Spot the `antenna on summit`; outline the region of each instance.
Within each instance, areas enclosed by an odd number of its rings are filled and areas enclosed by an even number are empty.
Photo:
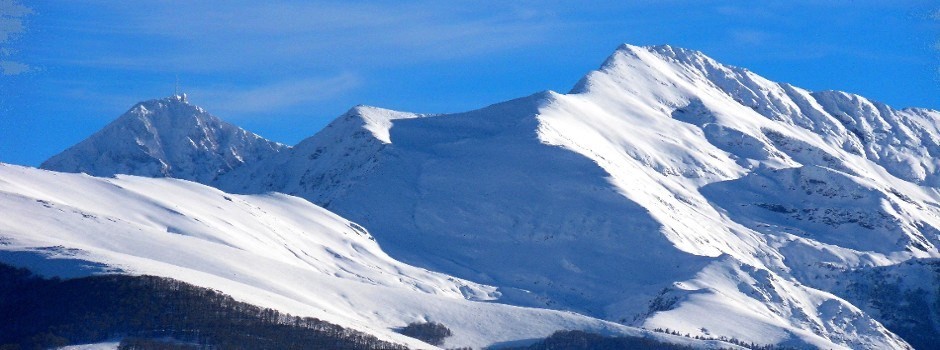
[[[188,103],[186,94],[185,93],[181,93],[179,87],[179,76],[180,75],[176,74],[176,77],[174,89],[174,98],[185,103]]]

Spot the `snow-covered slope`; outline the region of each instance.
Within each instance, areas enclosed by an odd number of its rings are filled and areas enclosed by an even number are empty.
[[[937,257],[940,240],[940,195],[937,190],[940,111],[912,108],[899,110],[844,92],[811,92],[786,84],[772,82],[744,69],[720,64],[699,52],[666,46],[640,47],[624,45],[566,95],[550,91],[461,114],[428,116],[364,107],[353,108],[323,131],[251,172],[236,171],[219,179],[218,186],[236,192],[282,191],[309,199],[368,227],[387,251],[408,262],[501,287],[505,299],[520,304],[574,310],[616,321],[652,328],[668,328],[703,336],[729,336],[761,343],[860,348],[907,348],[907,344],[864,311],[833,293],[843,293],[817,280],[832,278],[831,268],[847,270],[897,264],[912,258]]]
[[[917,349],[935,349],[940,342],[940,259],[913,259],[900,264],[863,268],[846,271],[833,269],[830,273],[839,277],[821,280],[831,284],[830,288],[842,295],[868,313],[874,315]]]
[[[940,257],[940,111],[913,108],[898,110],[856,95],[836,91],[812,92],[768,80],[745,69],[721,64],[699,52],[666,46],[642,47],[624,45],[566,94],[548,91],[469,112],[446,115],[423,115],[362,106],[351,109],[318,134],[285,151],[204,182],[237,193],[281,192],[306,198],[368,228],[389,254],[404,262],[498,287],[502,302],[575,311],[621,323],[711,337],[726,336],[759,343],[828,348],[904,349],[910,346],[878,321],[895,327],[882,311],[849,302],[863,300],[836,283],[850,272],[860,284],[871,268],[892,268],[911,259]],[[937,289],[928,278],[910,282],[924,289]]]
[[[201,108],[188,103],[185,94],[138,103],[116,120],[87,139],[44,162],[40,168],[68,172],[82,172],[97,176],[110,176],[116,174],[128,174],[152,177],[174,177],[208,184],[218,176],[247,163],[252,163],[287,149],[284,145],[266,140],[211,115]]]
[[[455,333],[444,346],[480,346],[545,337],[555,330],[580,329],[609,334],[648,335],[669,341],[714,348],[723,344],[656,334],[567,312],[518,307],[489,302],[499,297],[495,288],[400,263],[386,255],[365,229],[302,199],[280,194],[256,195],[234,195],[188,181],[127,176],[100,178],[0,164],[0,261],[30,268],[41,274],[69,277],[106,272],[165,276],[221,291],[244,301],[304,316],[311,316],[422,349],[431,346],[395,333],[391,329],[418,321],[442,322]]]

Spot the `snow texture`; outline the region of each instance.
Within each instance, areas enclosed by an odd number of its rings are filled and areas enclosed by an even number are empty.
[[[658,334],[568,312],[520,307],[488,302],[500,297],[495,288],[400,263],[383,252],[366,229],[299,198],[281,194],[235,195],[189,181],[120,175],[109,179],[0,164],[0,262],[28,268],[47,276],[72,277],[99,273],[146,274],[173,278],[226,293],[239,300],[302,316],[310,316],[418,348],[432,347],[392,331],[412,322],[443,322],[455,335],[446,339],[445,347],[482,346],[546,337],[556,330],[579,329],[611,335],[653,336],[666,341],[718,348],[719,342],[702,342]]]
[[[317,134],[294,147],[201,181],[233,193],[280,192],[305,198],[366,227],[390,255],[407,263],[499,288],[499,301],[524,306],[574,311],[594,317],[646,328],[666,328],[701,336],[727,336],[758,343],[827,348],[907,349],[910,345],[882,325],[883,316],[864,305],[852,305],[848,291],[835,287],[833,270],[846,271],[898,265],[912,259],[940,257],[940,112],[919,108],[895,109],[853,94],[833,91],[813,92],[766,79],[746,69],[724,65],[696,51],[664,46],[642,47],[623,45],[597,70],[589,73],[566,95],[549,91],[460,114],[424,115],[363,106],[353,108]],[[70,160],[91,168],[99,163],[88,157]],[[923,289],[935,289],[930,279],[917,279]],[[99,155],[114,151],[108,147],[95,150]]]

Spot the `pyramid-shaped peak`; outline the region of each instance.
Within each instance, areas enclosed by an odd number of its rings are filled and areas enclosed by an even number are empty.
[[[98,176],[108,176],[116,174],[126,174],[155,177],[174,177],[210,184],[216,176],[249,162],[253,162],[279,152],[288,147],[263,138],[213,116],[203,109],[188,102],[185,95],[179,94],[169,97],[139,102],[110,124],[83,141],[44,162],[41,167],[45,169],[68,172],[83,172]]]
[[[666,81],[685,80],[708,80],[723,88],[734,90],[734,86],[727,86],[729,77],[735,76],[734,80],[763,79],[757,78],[746,69],[720,63],[700,51],[667,45],[640,46],[623,44],[614,51],[597,70],[590,72],[576,84],[570,93],[582,93],[592,89],[624,89],[643,93],[662,89],[659,85]]]

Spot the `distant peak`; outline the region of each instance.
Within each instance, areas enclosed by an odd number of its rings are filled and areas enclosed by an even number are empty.
[[[140,103],[147,103],[154,102],[170,104],[183,104],[190,105],[187,94],[185,93],[177,93],[164,98],[146,101]]]
[[[598,78],[605,76],[616,76],[614,85],[626,87],[622,84],[634,84],[634,80],[644,76],[650,79],[654,80],[662,78],[649,78],[655,75],[671,74],[675,72],[683,71],[687,74],[699,75],[707,79],[714,74],[718,73],[723,74],[730,73],[742,75],[748,74],[747,69],[723,64],[717,61],[700,51],[668,45],[661,45],[639,46],[627,44],[621,44],[604,62],[600,68],[585,75],[568,93],[583,93],[595,87]]]
[[[206,112],[200,107],[192,104],[188,99],[188,95],[184,93],[180,93],[157,99],[153,99],[139,102],[138,105],[143,105],[153,109],[159,109],[171,107],[189,109],[195,109],[201,112]]]
[[[390,120],[403,119],[409,119],[423,116],[427,116],[427,114],[423,114],[399,111],[378,107],[360,104],[353,107],[346,112],[343,116],[350,117],[359,117],[365,119],[386,119]]]
[[[186,94],[182,93],[157,99],[153,99],[139,102],[115,121],[137,122],[146,120],[146,123],[153,123],[159,121],[164,121],[168,123],[163,125],[174,125],[178,126],[204,123],[210,121],[223,122],[210,114],[202,108],[192,104],[188,100]]]
[[[394,120],[420,118],[428,115],[398,111],[360,104],[353,107],[342,116],[335,121],[331,125],[345,124],[352,125],[357,128],[361,127],[367,130],[373,134],[375,138],[385,143],[391,143],[389,131]],[[348,123],[353,122],[353,124]]]
[[[188,96],[184,93],[176,94],[161,98],[145,100],[136,103],[133,109],[143,107],[149,110],[163,109],[172,106],[176,106],[180,107],[183,106],[190,107],[202,110],[200,107],[193,105],[188,101]]]
[[[169,97],[169,99],[171,99],[175,100],[179,102],[186,103],[188,104],[187,94],[185,93],[178,93],[180,94],[175,94]]]
[[[163,177],[168,176],[205,183],[209,183],[219,174],[230,170],[244,163],[260,159],[278,152],[287,147],[263,138],[224,121],[203,109],[188,102],[186,94],[180,93],[165,97],[138,102],[122,115],[88,138],[46,161],[42,166],[48,169],[69,172],[85,172],[98,176],[109,176],[115,174],[126,174]]]
[[[362,104],[357,104],[348,110],[345,114],[350,115],[359,115],[367,113],[370,113],[378,111],[392,111],[390,110],[379,107]]]

